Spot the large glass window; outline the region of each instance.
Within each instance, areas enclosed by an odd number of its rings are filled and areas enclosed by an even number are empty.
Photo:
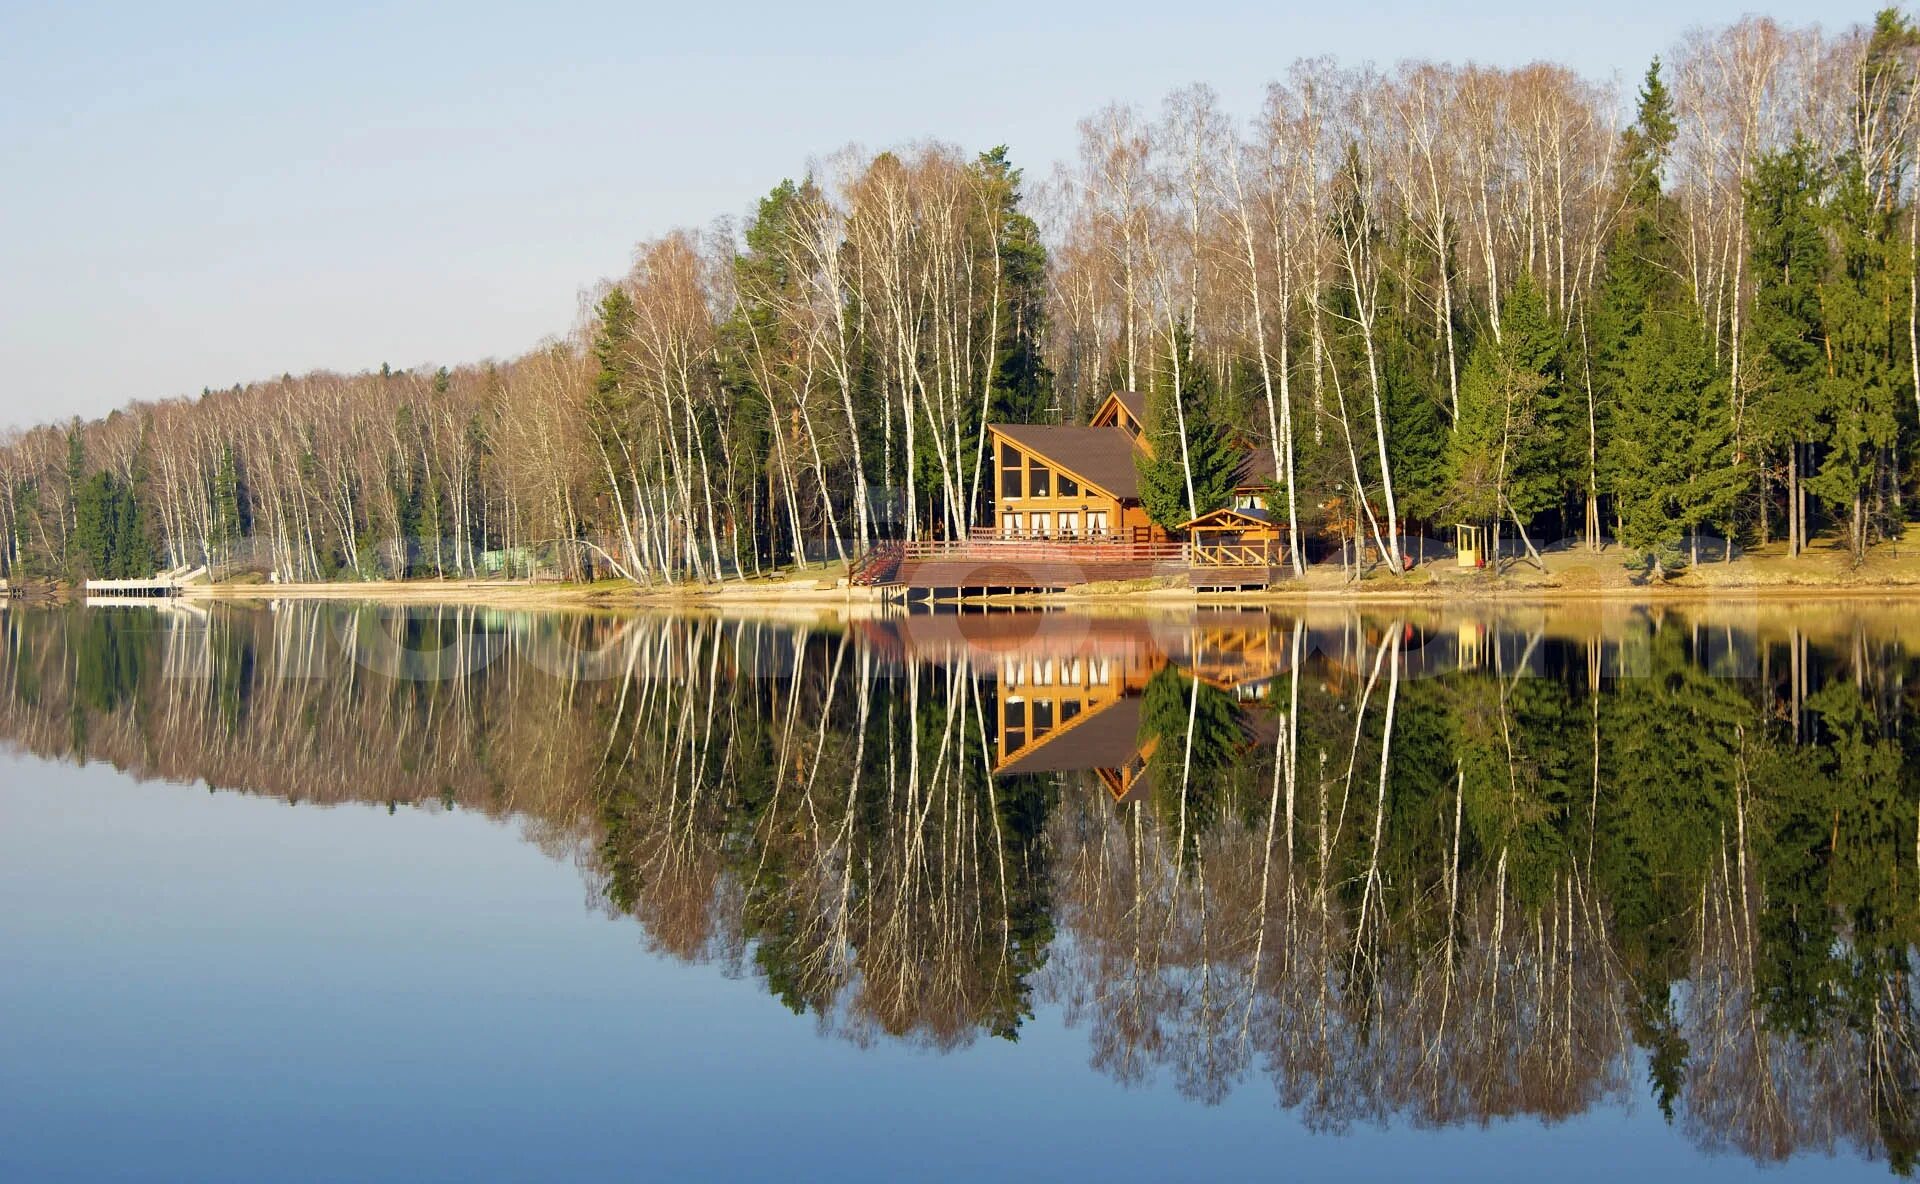
[[[1080,495],[1080,488],[1076,480],[1064,473],[1059,473],[1057,483],[1057,495],[1063,497],[1075,497]]]
[[[1028,475],[1029,495],[1033,497],[1044,497],[1051,496],[1052,486],[1052,470],[1048,467],[1036,462],[1030,465]]]
[[[1018,453],[1003,447],[1001,455],[1001,486],[1000,493],[1002,497],[1016,499],[1022,496],[1023,486],[1023,474],[1022,459]]]

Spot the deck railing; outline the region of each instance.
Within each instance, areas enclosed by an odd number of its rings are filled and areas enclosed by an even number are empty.
[[[1210,543],[1197,543],[1193,545],[1191,564],[1196,567],[1271,567],[1275,561],[1274,546],[1266,543],[1244,544]]]
[[[908,559],[961,558],[984,560],[1073,562],[1078,563],[1123,562],[1186,562],[1188,552],[1187,543],[1171,540],[1142,540],[1123,536],[1005,537],[990,531],[976,532],[967,539],[913,540],[904,543],[903,556]]]

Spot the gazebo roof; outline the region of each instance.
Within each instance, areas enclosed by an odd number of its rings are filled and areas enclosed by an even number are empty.
[[[1189,531],[1197,527],[1241,528],[1274,526],[1277,522],[1264,510],[1222,507],[1181,524],[1177,529]]]

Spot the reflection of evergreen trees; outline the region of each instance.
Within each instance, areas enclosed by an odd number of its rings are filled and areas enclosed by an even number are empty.
[[[1224,802],[1245,799],[1246,786],[1238,784],[1253,733],[1238,703],[1220,690],[1167,665],[1152,675],[1141,697],[1141,735],[1158,740],[1147,766],[1154,808],[1162,825],[1175,831],[1190,847],[1218,824]]]
[[[205,623],[144,612],[9,611],[0,630],[0,732],[35,752],[110,760],[140,776],[204,780],[311,802],[376,802],[519,816],[543,848],[577,857],[609,911],[633,918],[657,951],[754,974],[782,1004],[851,1039],[901,1038],[945,1049],[985,1034],[1013,1039],[1043,1001],[1086,1029],[1098,1068],[1125,1081],[1168,1073],[1190,1097],[1214,1100],[1258,1073],[1316,1126],[1393,1118],[1435,1124],[1574,1112],[1642,1090],[1690,1138],[1765,1158],[1848,1143],[1909,1167],[1920,1140],[1920,1006],[1910,965],[1920,902],[1911,659],[1879,629],[1840,616],[1811,638],[1795,618],[1705,629],[1676,613],[1589,625],[1493,624],[1479,664],[1417,678],[1409,642],[1450,632],[1358,618],[1312,643],[1281,618],[1262,653],[1314,655],[1240,688],[1194,676],[1177,638],[1138,696],[1147,790],[1118,804],[1093,774],[993,776],[996,664],[884,647],[859,634],[695,619],[641,620],[293,605],[271,614],[219,609]]]

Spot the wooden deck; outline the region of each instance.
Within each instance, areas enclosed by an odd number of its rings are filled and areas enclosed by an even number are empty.
[[[1244,589],[1265,587],[1288,574],[1285,568],[1270,563],[1270,547],[1199,548],[1184,541],[1126,536],[1091,538],[1007,538],[988,530],[977,530],[964,540],[914,540],[883,545],[855,565],[852,583],[963,597],[1010,593],[1061,591],[1084,584],[1184,578],[1195,588]]]

